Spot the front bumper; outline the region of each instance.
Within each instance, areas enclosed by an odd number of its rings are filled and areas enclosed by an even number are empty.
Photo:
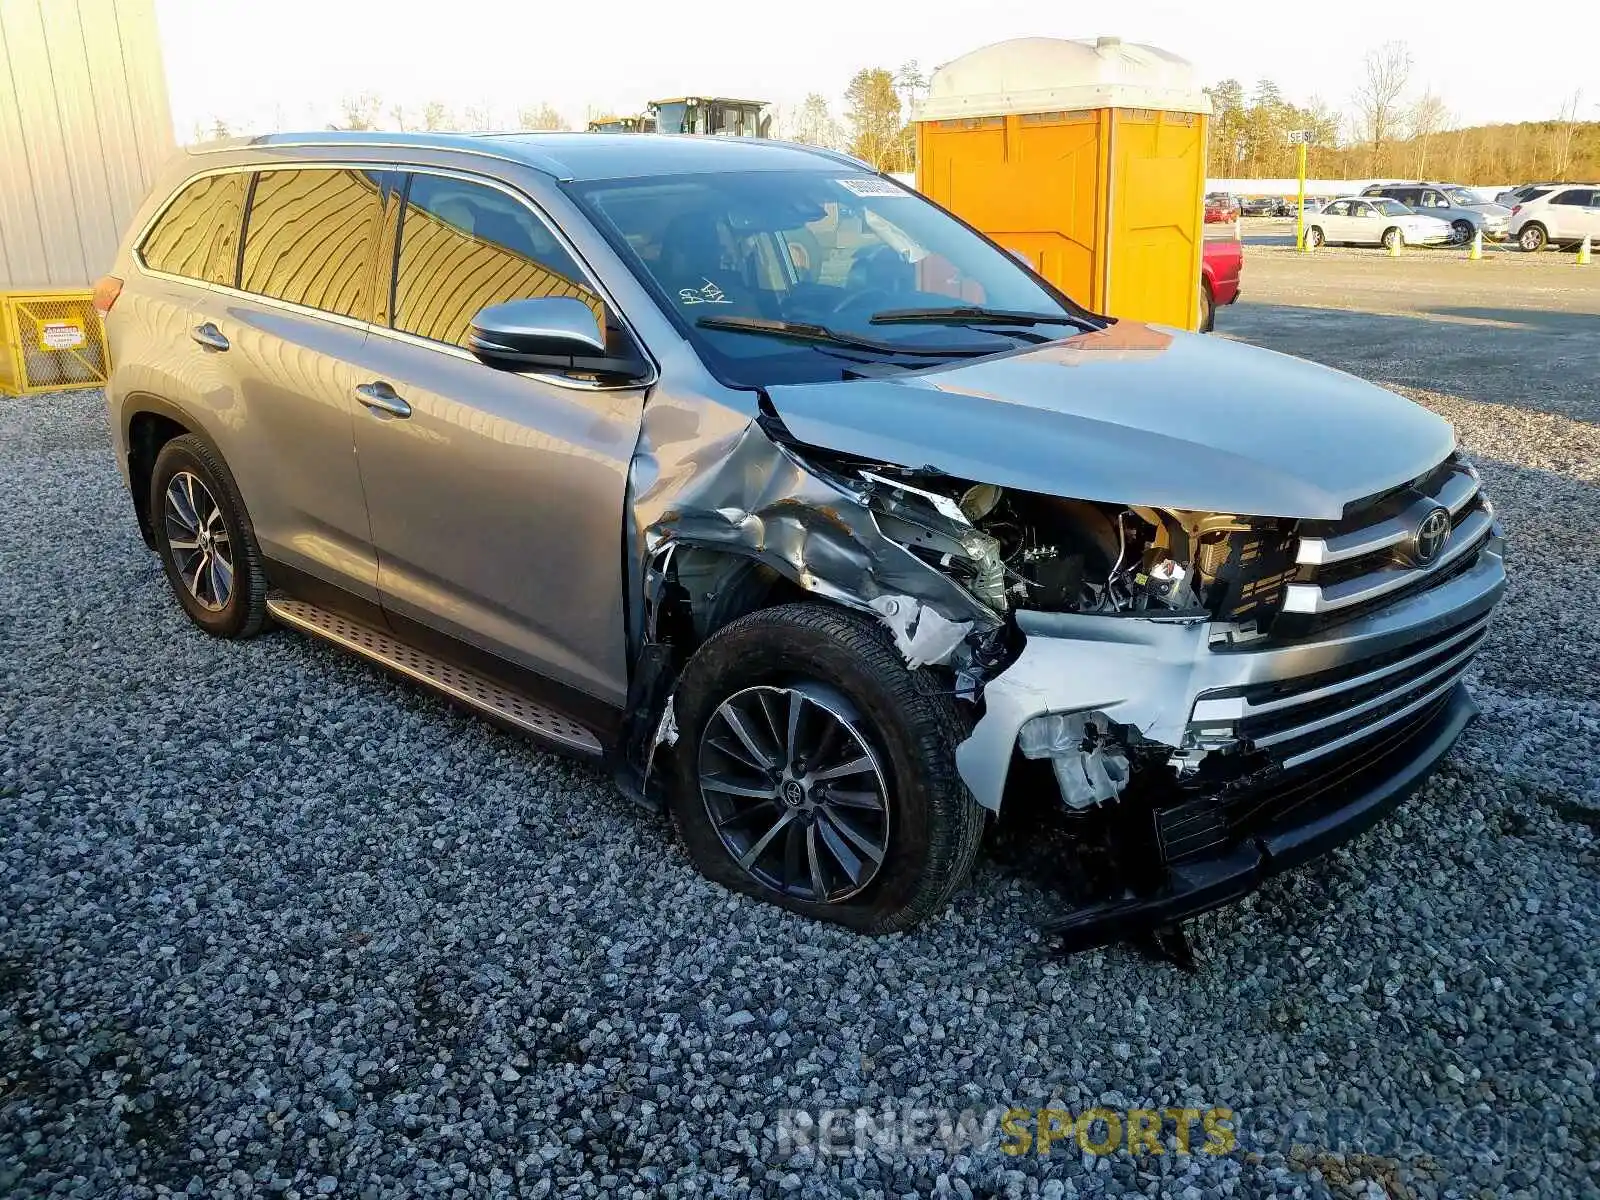
[[[958,769],[979,803],[999,811],[1023,725],[1042,714],[1094,712],[1129,731],[1128,744],[1142,750],[1157,795],[1125,793],[1106,810],[1129,814],[1144,866],[1135,882],[1139,894],[1077,912],[1057,927],[1072,946],[1094,945],[1226,903],[1256,887],[1264,878],[1318,855],[1367,827],[1418,787],[1476,712],[1459,681],[1488,634],[1490,617],[1506,586],[1501,531],[1495,526],[1470,560],[1446,565],[1434,582],[1304,638],[1234,645],[1215,642],[1205,619],[1019,612],[1016,621],[1028,640],[1016,661],[984,686],[984,714],[956,751]],[[1162,760],[1181,769],[1166,782],[1153,771]]]
[[[1357,765],[1354,771],[1330,779],[1322,793],[1298,804],[1225,853],[1167,865],[1163,886],[1145,895],[1089,906],[1046,926],[1068,952],[1104,945],[1229,904],[1257,888],[1267,879],[1317,858],[1370,828],[1421,787],[1479,711],[1463,687],[1458,683],[1436,711],[1399,743]]]

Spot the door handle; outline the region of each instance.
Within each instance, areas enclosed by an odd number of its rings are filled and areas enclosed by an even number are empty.
[[[409,417],[412,411],[411,406],[395,392],[391,385],[382,381],[375,381],[356,386],[355,391],[361,403],[376,414],[385,414],[390,417],[405,418]]]
[[[230,349],[229,339],[212,323],[207,322],[192,329],[190,335],[193,341],[207,349],[221,352]]]

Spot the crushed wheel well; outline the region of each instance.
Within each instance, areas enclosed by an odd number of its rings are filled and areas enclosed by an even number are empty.
[[[685,657],[721,627],[751,612],[798,600],[817,599],[771,567],[746,556],[687,546],[677,552],[673,563],[677,604],[668,632]]]
[[[154,535],[149,508],[149,494],[155,461],[164,445],[172,439],[191,432],[175,420],[159,413],[145,411],[134,414],[129,423],[128,460],[130,487],[141,533],[148,546],[155,547]]]

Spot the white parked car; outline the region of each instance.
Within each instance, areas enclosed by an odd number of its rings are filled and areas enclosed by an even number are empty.
[[[1313,248],[1328,243],[1375,245],[1392,248],[1396,245],[1438,245],[1452,242],[1454,235],[1450,222],[1416,212],[1397,201],[1379,197],[1343,197],[1330,202],[1319,212],[1306,218],[1306,239]]]
[[[1510,235],[1524,251],[1538,251],[1550,244],[1579,244],[1586,235],[1600,245],[1600,187],[1589,185],[1558,186],[1519,204],[1511,211]]]

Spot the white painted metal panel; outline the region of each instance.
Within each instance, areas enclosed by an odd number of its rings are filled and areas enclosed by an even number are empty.
[[[0,290],[40,287],[87,287],[112,261],[121,234],[174,142],[153,7],[150,0],[0,0]]]

